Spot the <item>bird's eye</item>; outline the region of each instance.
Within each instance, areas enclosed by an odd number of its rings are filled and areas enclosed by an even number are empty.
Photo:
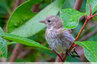
[[[46,20],[49,22],[51,22],[51,20]]]

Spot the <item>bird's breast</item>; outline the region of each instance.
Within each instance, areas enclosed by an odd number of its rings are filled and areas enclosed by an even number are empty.
[[[56,38],[58,34],[57,30],[47,30],[46,33],[46,37],[49,38]]]
[[[55,30],[51,30],[47,29],[46,32],[46,36],[45,36],[48,43],[50,46],[53,42],[54,44],[54,41],[57,41],[57,37],[58,39],[57,34],[58,32]]]
[[[50,47],[58,52],[63,52],[64,51],[65,53],[66,45],[65,47],[66,43],[61,40],[58,36],[58,34],[57,30],[52,31],[54,30],[47,30],[46,32],[46,36],[45,36],[48,43]]]

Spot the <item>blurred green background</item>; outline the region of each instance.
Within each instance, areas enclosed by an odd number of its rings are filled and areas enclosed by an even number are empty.
[[[48,51],[37,48],[30,47],[23,45],[22,48],[21,52],[20,52],[16,61],[17,62],[34,62],[47,61],[51,61],[49,62],[55,61],[56,55],[53,53],[51,53]],[[1,26],[6,33],[6,23],[7,23],[10,16],[15,9],[15,8],[27,0],[0,0],[0,28]],[[45,28],[33,36],[29,37],[29,39],[32,39],[44,45],[45,46],[49,47],[46,41],[45,40],[45,36],[44,38],[45,34],[45,29],[47,28]],[[54,1],[55,0],[42,0],[39,4],[34,4],[36,5],[32,6],[32,9],[33,7],[32,12],[37,13],[44,8]],[[96,22],[90,21],[92,22],[88,22],[90,23],[88,24],[83,32],[80,37],[79,40],[86,35],[93,31],[95,31],[97,22]],[[66,0],[62,8],[73,8],[75,3],[75,0]],[[80,22],[77,28],[74,29],[72,34],[73,34],[74,37],[76,37],[78,33],[84,22],[84,20]],[[8,48],[8,58],[6,60],[8,61],[9,60],[12,53],[13,49],[15,46],[15,44],[11,45],[9,45]],[[73,61],[77,62],[81,61],[80,59],[71,57],[70,55],[67,60],[68,61],[75,62]],[[95,35],[94,35],[86,39],[87,40],[93,41],[97,41],[97,34]],[[80,11],[83,12],[85,12],[86,0],[83,0],[83,3]],[[36,6],[37,9],[35,10],[33,10]]]

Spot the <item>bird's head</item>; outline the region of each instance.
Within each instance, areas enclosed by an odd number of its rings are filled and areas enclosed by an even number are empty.
[[[44,23],[45,23],[48,29],[51,28],[53,28],[51,27],[58,29],[56,28],[60,28],[64,25],[62,25],[62,20],[59,18],[53,15],[49,15],[51,16],[46,17],[46,19],[39,22]]]

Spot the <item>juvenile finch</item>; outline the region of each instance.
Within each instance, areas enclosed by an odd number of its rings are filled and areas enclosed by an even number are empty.
[[[46,25],[47,27],[45,37],[48,43],[52,50],[53,50],[60,54],[60,53],[64,53],[65,55],[66,52],[70,47],[74,40],[74,37],[71,35],[70,30],[64,30],[63,32],[63,27],[62,22],[64,22],[60,19],[62,18],[57,18],[56,16],[52,15],[50,16],[49,16],[44,20],[40,22],[47,24]]]

